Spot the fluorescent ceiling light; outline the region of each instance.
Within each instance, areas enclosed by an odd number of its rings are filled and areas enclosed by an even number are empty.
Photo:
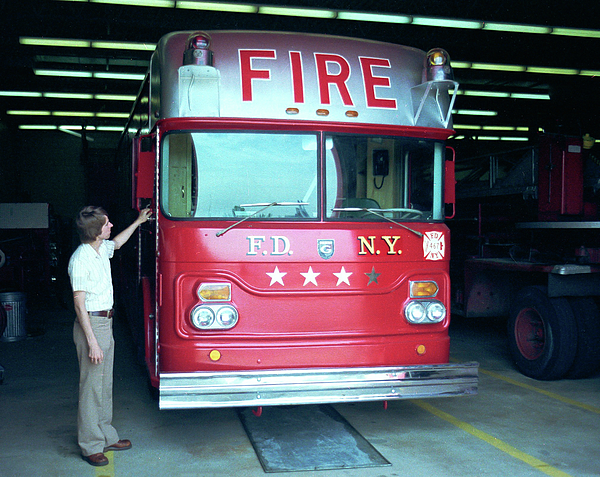
[[[257,9],[259,14],[277,15],[302,17],[317,18],[332,19],[336,17],[336,12],[329,10],[302,8],[296,8],[272,6],[261,6]]]
[[[258,7],[253,5],[211,2],[193,1],[177,1],[176,7],[182,9],[189,9],[213,11],[217,11],[237,13],[255,13],[258,11]]]
[[[157,44],[151,43],[129,42],[105,41],[91,41],[91,48],[106,49],[131,50],[140,51],[149,51],[151,52],[155,50]]]
[[[552,74],[569,75],[578,75],[580,70],[572,69],[560,68],[544,67],[528,66],[526,70],[527,72],[536,73]]]
[[[99,112],[95,114],[96,117],[101,118],[110,118],[125,119],[129,118],[129,113]]]
[[[480,110],[455,110],[451,112],[453,113],[452,114],[464,115],[485,116],[497,116],[498,112],[496,111]]]
[[[124,73],[108,72],[94,72],[93,75],[94,78],[103,79],[111,79],[126,80],[143,81],[145,77],[145,74]]]
[[[501,141],[521,142],[525,142],[529,140],[529,138],[525,137],[503,137],[505,136],[501,137],[500,138]]]
[[[75,132],[77,130],[83,131],[83,128],[80,126],[59,126],[58,129],[60,131],[77,137],[79,138],[83,137],[81,133]],[[96,129],[92,126],[85,128],[85,131],[92,131]],[[86,140],[90,141],[94,141],[95,140],[91,137],[86,136]]]
[[[136,100],[136,95],[104,94],[91,94],[69,93],[45,92],[6,91],[0,91],[0,96],[7,97],[12,97],[16,98],[18,97],[41,98],[39,97],[62,99],[80,99],[85,100],[94,99],[104,101],[119,101],[132,102]]]
[[[53,111],[51,116],[68,117],[94,117],[95,113],[91,112],[75,111]]]
[[[456,129],[476,130],[481,130],[482,128],[482,126],[478,125],[469,125],[453,124],[453,128]]]
[[[600,76],[600,70],[582,70],[563,68],[543,67],[533,66],[511,65],[470,62],[451,61],[452,67],[455,69],[468,69],[470,68],[479,70],[494,71],[520,72],[565,75],[598,76]],[[542,100],[547,98],[538,98]]]
[[[61,47],[74,47],[85,48],[90,47],[90,41],[86,40],[67,39],[45,38],[24,37],[20,37],[19,42],[24,45],[42,46]]]
[[[121,5],[139,6],[160,7],[170,8],[174,7],[174,0],[88,0],[92,3],[112,4]]]
[[[19,40],[21,44],[25,45],[40,46],[59,47],[82,48],[114,49],[121,50],[148,51],[153,51],[156,47],[156,43],[132,42],[108,41],[103,41],[76,39],[42,38],[36,37],[20,37]]]
[[[451,64],[452,68],[457,69],[466,69],[471,68],[472,64],[473,63],[467,62],[455,61],[451,61]]]
[[[88,72],[68,70],[50,70],[34,69],[34,74],[44,76],[55,76],[64,77],[85,78],[92,78],[92,72]]]
[[[550,100],[550,95],[543,93],[520,93],[512,92],[490,91],[466,90],[458,90],[457,94],[467,96],[469,96],[499,98],[527,99],[544,100]]]
[[[44,93],[43,96],[47,98],[66,99],[81,99],[86,100],[93,99],[94,95],[92,94],[67,93]]]
[[[524,93],[512,93],[511,92],[510,97],[514,99],[527,99],[546,100],[550,100],[550,96],[547,94]]]
[[[119,132],[122,132],[124,129],[124,127],[112,126],[99,126],[97,128],[96,126],[96,131]]]
[[[485,125],[481,128],[484,130],[488,130],[507,131],[514,131],[517,129],[513,126],[495,126]]]
[[[348,20],[375,22],[399,23],[406,24],[410,23],[423,26],[474,29],[520,33],[548,34],[589,38],[600,38],[600,30],[554,27],[541,25],[516,24],[497,22],[487,22],[479,20],[464,20],[445,18],[428,17],[361,12],[340,11],[320,9],[300,8],[273,6],[258,6],[249,4],[175,0],[57,0],[59,1],[82,2],[122,5],[188,9],[242,13],[260,13],[265,14]]]
[[[52,125],[19,125],[18,128],[24,130],[56,130],[58,126]]]
[[[388,23],[403,24],[408,24],[412,22],[412,17],[407,15],[379,14],[381,13],[354,12],[348,11],[341,11],[337,13],[337,20],[345,20],[364,21]]]
[[[10,115],[15,115],[36,116],[50,116],[51,112],[49,111],[33,110],[8,110],[6,113]]]
[[[33,92],[11,91],[0,91],[0,96],[11,97],[42,97],[42,93],[40,92]]]
[[[145,74],[144,74],[109,72],[96,72],[68,70],[44,70],[34,69],[35,75],[64,77],[83,78],[112,79],[141,81],[145,78]]]
[[[502,23],[488,22],[484,22],[482,30],[500,31],[520,33],[529,33],[544,34],[548,34],[552,32],[552,28],[543,26],[528,25],[514,24]]]
[[[102,94],[95,94],[93,98],[98,100],[119,101],[135,101],[137,96],[133,95],[124,95]]]
[[[462,20],[443,18],[427,17],[413,16],[412,24],[417,25],[425,26],[442,27],[454,28],[469,29],[481,29],[483,24],[481,21]]]
[[[54,111],[32,110],[8,110],[6,114],[21,116],[48,116],[71,117],[90,117],[109,118],[126,119],[129,117],[129,113],[119,112],[96,112],[98,113],[87,111]]]
[[[65,130],[83,130],[84,128],[83,126],[79,125],[60,125],[59,124],[58,129]],[[97,128],[96,127],[92,125],[86,125],[85,128],[86,131],[93,131]]]
[[[482,63],[471,63],[471,68],[474,69],[492,71],[504,71],[523,72],[527,70],[527,66],[513,65],[496,64]]]
[[[600,38],[600,30],[587,30],[583,29],[563,28],[557,28],[552,28],[552,34],[556,35],[569,36],[573,36],[589,38]]]
[[[467,96],[490,97],[502,98],[506,98],[510,97],[510,93],[506,92],[481,91],[477,91],[467,90],[462,92],[463,95]]]
[[[72,133],[77,130],[81,131],[83,126],[77,125],[68,125],[64,126],[50,125],[32,124],[34,125],[19,125],[17,129],[26,130],[59,130],[63,132]],[[124,127],[114,126],[86,126],[86,131],[103,132],[117,132],[121,133],[124,129]],[[87,139],[91,141],[94,139],[88,137]],[[137,132],[132,130],[133,133]],[[79,138],[81,135],[78,135]]]

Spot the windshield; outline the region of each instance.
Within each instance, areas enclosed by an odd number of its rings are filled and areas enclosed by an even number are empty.
[[[316,219],[318,209],[318,166],[317,135],[304,134],[249,133],[243,132],[185,132],[166,135],[163,147],[162,201],[165,212],[174,217],[221,218],[238,218],[253,215],[257,219],[280,218],[291,218]],[[272,203],[276,204],[260,213],[260,210]]]
[[[398,220],[413,221],[441,219],[441,186],[436,193],[434,184],[442,184],[443,148],[440,142],[407,138],[354,135],[323,135],[318,133],[222,132],[172,132],[164,136],[161,161],[161,200],[164,213],[175,218],[191,218],[256,219],[317,220],[321,218],[338,221],[359,220]],[[321,150],[325,150],[324,165],[320,161]]]
[[[327,217],[335,219],[347,219],[380,220],[384,218],[407,220],[429,220],[442,218],[442,192],[443,148],[442,143],[428,140],[398,137],[357,136],[337,135],[331,137],[333,148],[327,150],[327,156],[332,158],[335,168],[327,167],[327,185],[337,181],[335,207],[327,209]],[[328,187],[327,196],[335,192]]]

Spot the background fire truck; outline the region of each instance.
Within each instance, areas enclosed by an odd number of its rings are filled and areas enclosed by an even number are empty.
[[[453,241],[453,311],[469,317],[508,317],[508,343],[511,356],[524,375],[544,380],[585,377],[596,373],[600,367],[600,315],[598,305],[600,290],[600,223],[599,218],[600,162],[593,151],[593,138],[545,134],[535,138],[535,146],[474,158],[461,158],[457,165],[457,215],[451,225]]]
[[[153,203],[156,219],[139,233],[136,283],[124,287],[138,292],[142,313],[135,327],[144,345],[144,358],[163,409],[339,402],[464,395],[477,392],[477,363],[449,363],[449,235],[444,221],[446,209],[453,210],[454,162],[443,143],[451,133],[451,109],[456,88],[447,52],[436,48],[427,53],[412,48],[356,39],[277,32],[173,32],[160,40],[129,124],[133,154],[133,203],[137,208]],[[134,314],[136,300],[131,299],[130,315]]]

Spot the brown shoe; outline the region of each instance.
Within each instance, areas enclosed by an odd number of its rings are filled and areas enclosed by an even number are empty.
[[[114,451],[118,451],[130,449],[132,446],[132,444],[130,440],[124,439],[126,440],[120,440],[116,443],[112,445],[105,448],[103,452]]]
[[[102,453],[98,453],[87,456],[82,455],[82,459],[90,464],[90,465],[95,466],[104,466],[109,464],[109,461],[107,457]]]

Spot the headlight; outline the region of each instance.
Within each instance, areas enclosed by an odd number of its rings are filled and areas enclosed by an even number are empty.
[[[203,329],[208,328],[214,323],[215,319],[215,315],[213,310],[209,307],[203,306],[198,307],[194,308],[191,314],[191,320],[193,324],[196,328]]]
[[[237,323],[238,319],[238,313],[236,309],[232,306],[227,305],[220,308],[217,313],[217,321],[225,328],[231,328]]]
[[[446,308],[441,302],[433,301],[428,305],[426,314],[428,320],[433,323],[439,323],[445,318],[446,314]]]
[[[416,301],[412,301],[405,307],[405,315],[408,321],[412,323],[420,323],[424,320],[426,316],[426,312],[425,308],[421,302]]]
[[[444,320],[447,312],[444,304],[436,300],[421,301],[413,300],[406,305],[404,311],[405,317],[410,323],[417,324],[438,323]]]
[[[201,330],[220,330],[233,328],[237,324],[239,316],[237,309],[231,305],[210,305],[205,304],[196,306],[192,311],[190,318],[193,326]]]

